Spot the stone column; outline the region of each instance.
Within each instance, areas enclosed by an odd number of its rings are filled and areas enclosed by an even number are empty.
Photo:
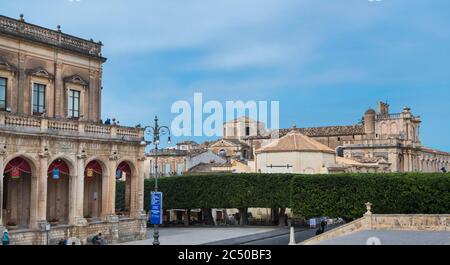
[[[39,222],[38,208],[39,204],[38,205],[39,199],[39,195],[38,191],[39,187],[39,174],[36,172],[32,172],[31,181],[30,202],[30,219],[29,223],[31,229],[40,229]]]
[[[85,154],[79,154],[77,157],[76,174],[73,178],[71,190],[71,198],[73,210],[72,217],[70,221],[71,225],[78,226],[83,226],[87,225],[87,221],[84,217],[83,209],[84,205],[83,206],[84,200],[84,167],[86,156]]]
[[[37,220],[42,223],[46,222],[47,216],[46,217],[47,203],[47,184],[48,178],[47,174],[48,168],[48,156],[49,156],[47,152],[44,152],[40,154],[39,168],[38,181],[38,215]]]
[[[388,155],[388,162],[391,163],[391,171],[394,172],[398,172],[399,170],[399,156],[397,152],[393,151],[390,151]]]
[[[95,92],[96,90],[94,84],[94,78],[95,71],[91,69],[89,71],[89,78],[88,97],[88,115],[87,119],[90,121],[95,121],[94,114],[95,96]]]
[[[25,55],[21,53],[19,53],[18,60],[18,74],[17,78],[18,82],[17,94],[17,110],[16,110],[19,114],[28,113],[29,113],[29,111],[25,111],[24,108],[24,96],[25,92],[28,87],[26,82],[25,65]]]
[[[118,157],[114,156],[110,157],[108,168],[109,174],[104,180],[106,181],[101,185],[106,189],[103,189],[101,193],[106,192],[103,197],[103,198],[107,199],[102,204],[102,211],[106,217],[110,219],[115,217],[115,200],[116,180],[116,176],[115,176],[117,164]]]
[[[145,156],[142,157],[137,160],[137,165],[136,176],[134,176],[135,183],[133,185],[135,193],[131,192],[134,197],[135,202],[133,206],[133,209],[129,209],[131,210],[132,217],[137,218],[144,218],[145,220],[144,201],[144,166]]]
[[[113,244],[119,241],[119,219],[115,212],[115,195],[116,181],[115,174],[117,165],[118,155],[114,154],[110,156],[108,167],[108,174],[104,174],[102,178],[102,216],[106,221],[110,223],[111,240]]]
[[[5,154],[0,154],[0,232],[1,234],[4,228],[3,225],[3,203],[3,190],[4,172],[4,162]]]
[[[107,220],[109,215],[109,206],[110,202],[109,193],[109,180],[110,178],[107,173],[106,175],[103,169],[102,181],[101,186],[102,187],[101,190],[101,217],[105,220]],[[107,165],[108,169],[109,172],[110,170],[109,165]]]
[[[62,73],[62,63],[60,62],[56,62],[55,65],[55,75],[54,88],[55,94],[54,92],[55,97],[54,104],[54,113],[55,117],[65,117],[65,111],[64,104],[67,99],[66,98],[66,94],[64,91],[64,87]]]

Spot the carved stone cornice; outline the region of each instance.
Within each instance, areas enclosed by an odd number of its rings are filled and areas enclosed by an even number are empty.
[[[138,157],[138,159],[136,160],[141,161],[145,161],[146,160],[146,156],[145,155],[143,156]]]

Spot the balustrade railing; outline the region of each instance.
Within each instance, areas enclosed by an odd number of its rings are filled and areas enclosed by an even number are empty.
[[[83,121],[75,121],[63,119],[57,119],[31,116],[7,113],[8,112],[0,112],[0,128],[24,131],[27,130],[31,132],[40,132],[64,134],[73,135],[75,134],[81,136],[107,138],[115,138],[125,140],[142,140],[144,135],[144,130],[140,128],[127,127],[115,125],[108,125],[91,123]]]
[[[49,44],[95,56],[101,57],[101,43],[86,40],[57,31],[30,24],[23,21],[14,19],[0,15],[0,32],[3,32],[22,37]]]

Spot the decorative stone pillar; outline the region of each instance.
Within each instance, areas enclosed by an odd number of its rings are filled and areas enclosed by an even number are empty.
[[[144,166],[145,156],[143,156],[138,159],[137,163],[137,167],[135,179],[134,190],[136,191],[134,194],[134,201],[135,201],[133,209],[129,209],[133,211],[131,211],[132,217],[137,218],[142,218],[142,216],[146,216],[144,209]]]
[[[88,115],[87,119],[90,121],[95,121],[94,114],[95,96],[95,92],[96,90],[94,85],[95,77],[95,71],[91,69],[89,71],[89,75],[88,102]]]
[[[25,56],[23,53],[19,53],[18,64],[17,89],[17,95],[16,93],[17,99],[17,104],[12,104],[13,108],[15,105],[17,109],[12,109],[13,112],[16,111],[20,114],[26,114],[30,113],[31,110],[24,110],[25,101],[24,98],[25,92],[28,87],[26,82],[25,63]]]
[[[4,174],[4,170],[5,164],[4,166],[4,161],[6,154],[7,153],[3,150],[1,150],[0,153],[0,232],[1,234],[4,229],[3,224],[3,188]]]
[[[62,72],[62,63],[58,61],[56,62],[55,63],[55,71],[54,76],[55,74],[54,88],[55,102],[54,111],[54,115],[57,117],[66,117],[65,112],[66,108],[64,107],[67,100],[66,94],[64,90],[64,86]]]
[[[39,222],[46,222],[47,200],[47,187],[48,177],[47,173],[48,169],[48,160],[49,154],[47,150],[45,150],[39,154],[40,159],[39,162],[38,186],[38,217],[37,217]]]
[[[38,205],[39,207],[39,195],[38,191],[39,187],[39,180],[38,173],[36,172],[32,172],[31,180],[30,201],[30,219],[29,223],[31,229],[40,229],[39,220]]]
[[[87,226],[87,221],[84,217],[83,211],[84,195],[84,168],[86,156],[84,149],[80,147],[80,150],[77,156],[76,175],[73,180],[73,186],[71,189],[73,204],[73,215],[72,219],[70,223],[75,226]]]
[[[102,190],[103,195],[102,208],[102,212],[107,221],[116,221],[117,217],[115,213],[115,200],[116,182],[116,178],[115,173],[116,175],[117,162],[120,157],[119,156],[115,148],[113,146],[113,150],[109,158],[109,163],[108,167],[109,175],[107,175],[105,180],[102,184],[103,189]]]

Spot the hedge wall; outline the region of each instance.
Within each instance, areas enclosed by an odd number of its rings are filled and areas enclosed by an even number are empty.
[[[284,207],[288,207],[290,203],[290,186],[293,175],[285,174],[273,174],[269,175],[257,174],[217,174],[213,175],[194,175],[175,177],[160,178],[158,181],[158,189],[164,193],[163,203],[165,208],[179,208],[183,209],[188,208],[233,208],[256,207],[269,208]],[[145,209],[148,209],[150,192],[154,189],[154,179],[149,179],[145,181],[145,190],[144,201]]]
[[[326,216],[333,217],[341,217],[349,219],[360,217],[365,211],[364,202],[371,201],[374,213],[435,214],[450,213],[450,174],[441,174],[410,173],[408,174],[369,174],[305,175],[281,174],[225,174],[185,176],[177,177],[165,177],[158,180],[159,190],[164,192],[163,206],[168,209],[179,208],[183,209],[202,208],[243,208],[250,207],[273,208],[292,208],[296,214],[306,217]],[[154,180],[150,179],[145,181],[145,190],[144,201],[145,209],[149,209],[149,197],[154,185]],[[123,194],[123,183],[117,182],[116,208],[123,208]]]
[[[370,201],[373,205],[373,212],[381,214],[439,214],[450,213],[450,174],[428,174],[410,173],[408,174],[356,174],[334,175],[309,175],[295,176],[292,181],[291,192],[291,206],[294,212],[306,217],[322,216],[339,217],[350,219],[359,217],[366,211],[364,203]]]

